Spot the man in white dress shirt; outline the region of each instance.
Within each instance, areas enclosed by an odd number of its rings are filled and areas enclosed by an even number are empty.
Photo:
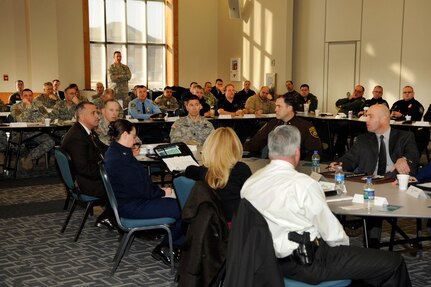
[[[272,236],[275,253],[284,276],[310,284],[316,284],[320,282],[344,279],[362,280],[374,286],[412,286],[404,260],[400,255],[390,252],[362,248],[349,245],[349,240],[342,227],[327,205],[323,191],[318,182],[306,175],[294,170],[300,159],[300,133],[296,127],[289,125],[284,125],[278,127],[270,133],[268,139],[269,157],[271,161],[268,165],[251,176],[245,183],[241,191],[241,197],[246,198],[263,216],[267,222]],[[312,262],[305,263],[297,258],[298,243],[289,240],[289,233],[295,233],[302,238],[308,232],[310,236],[309,253]]]

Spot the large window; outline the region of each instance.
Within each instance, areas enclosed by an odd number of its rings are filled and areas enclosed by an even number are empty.
[[[88,0],[89,20],[91,87],[95,88],[97,82],[105,83],[109,88],[111,84],[106,71],[113,62],[113,52],[119,50],[122,54],[122,63],[128,65],[132,73],[132,77],[129,83],[129,89],[138,84],[145,84],[151,89],[162,89],[166,82],[166,55],[165,0]]]

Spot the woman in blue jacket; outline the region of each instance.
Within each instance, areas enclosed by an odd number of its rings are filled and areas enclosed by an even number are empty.
[[[179,261],[180,251],[179,247],[184,243],[184,236],[181,229],[180,213],[178,204],[175,199],[164,197],[172,194],[172,188],[161,188],[157,185],[153,184],[145,169],[133,155],[132,149],[136,140],[136,129],[128,120],[120,119],[110,124],[109,132],[112,142],[105,155],[104,163],[118,203],[118,210],[121,217],[136,219],[147,219],[165,217],[175,218],[176,222],[172,229],[172,233],[174,246],[174,258]],[[167,247],[168,239],[166,236],[162,242],[153,250],[152,255],[156,260],[161,260],[166,264],[170,264],[169,250]]]

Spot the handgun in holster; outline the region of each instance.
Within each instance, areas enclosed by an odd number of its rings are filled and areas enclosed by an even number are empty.
[[[310,234],[309,232],[305,232],[301,235],[296,232],[289,232],[288,234],[288,238],[289,240],[299,244],[298,248],[297,249],[293,251],[293,257],[296,262],[301,265],[308,265],[312,264],[314,260],[315,250],[315,246],[314,241],[310,241]]]

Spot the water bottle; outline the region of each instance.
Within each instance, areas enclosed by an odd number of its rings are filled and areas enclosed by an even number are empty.
[[[320,157],[318,153],[318,150],[314,150],[314,152],[311,158],[312,162],[312,171],[315,172],[320,173]]]
[[[342,169],[342,167],[341,165],[337,167],[337,171],[335,173],[335,190],[337,191],[337,195],[340,195],[344,193],[345,192],[344,177],[344,173]]]
[[[368,211],[369,211],[373,208],[374,204],[375,192],[374,187],[372,183],[372,178],[368,177],[367,180],[366,184],[364,186],[363,196],[364,200],[364,204]]]

